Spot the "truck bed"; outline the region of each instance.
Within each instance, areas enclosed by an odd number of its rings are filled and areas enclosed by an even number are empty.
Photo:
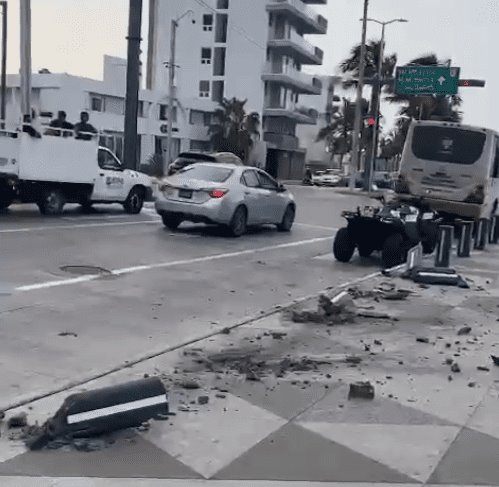
[[[72,137],[62,137],[45,135],[38,139],[32,137],[22,132],[17,139],[9,139],[17,141],[19,154],[17,175],[19,179],[27,181],[37,181],[94,184],[98,171],[97,157],[98,153],[98,144],[97,140],[86,141],[82,140],[77,140]],[[0,159],[2,156],[2,146],[0,146]]]

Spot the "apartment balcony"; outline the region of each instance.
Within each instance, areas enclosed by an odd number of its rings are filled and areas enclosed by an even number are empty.
[[[324,54],[320,48],[314,46],[294,31],[291,31],[289,37],[270,37],[268,43],[268,47],[274,49],[284,55],[292,57],[301,64],[306,65],[322,65]]]
[[[327,34],[328,23],[327,19],[317,13],[310,7],[306,5],[304,1],[300,0],[270,0],[266,7],[267,11],[273,13],[285,14],[292,18],[292,22],[299,25],[299,30],[305,34]]]
[[[301,111],[295,108],[279,106],[270,104],[264,107],[263,114],[264,117],[274,117],[287,118],[294,121],[298,124],[315,125],[317,122],[318,115],[315,111],[311,110],[307,112]]]
[[[317,95],[321,94],[322,88],[322,81],[318,78],[312,75],[307,74],[300,71],[295,68],[288,66],[277,66],[267,62],[262,75],[262,80],[268,82],[273,82],[278,83],[284,86],[294,88],[296,92],[303,94],[308,94]]]

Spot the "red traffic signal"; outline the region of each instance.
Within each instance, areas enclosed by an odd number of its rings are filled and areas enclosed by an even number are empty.
[[[368,126],[372,126],[376,125],[376,120],[373,118],[371,117],[367,119],[367,124]]]

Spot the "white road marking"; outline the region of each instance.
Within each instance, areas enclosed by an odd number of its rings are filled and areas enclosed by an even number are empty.
[[[332,240],[332,237],[321,237],[311,239],[292,242],[232,252],[174,261],[162,262],[112,270],[107,276],[111,275],[118,276],[139,272],[163,268],[215,261],[259,253],[273,250],[290,248],[318,243],[325,241]],[[92,274],[69,279],[49,281],[33,284],[20,286],[14,289],[19,292],[25,292],[77,284],[97,280],[103,276],[100,274]]]
[[[76,229],[107,227],[126,226],[155,224],[157,225],[160,219],[154,220],[135,221],[125,222],[117,222],[95,223],[87,223],[71,225],[59,225],[32,227],[27,227],[3,229],[0,230],[0,234],[4,234],[27,233],[53,230]]]
[[[319,229],[323,230],[338,231],[338,228],[312,224],[295,222],[294,225],[311,228]]]

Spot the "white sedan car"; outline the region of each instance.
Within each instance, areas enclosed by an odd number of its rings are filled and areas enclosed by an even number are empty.
[[[335,170],[327,170],[324,172],[321,171],[321,174],[317,174],[313,179],[313,184],[320,186],[337,186],[341,183],[341,178]]]
[[[154,207],[168,229],[174,230],[184,221],[222,225],[228,228],[232,236],[238,237],[244,234],[248,226],[275,224],[280,231],[287,232],[291,230],[295,218],[296,206],[293,196],[284,186],[280,184],[264,171],[255,168],[230,164],[212,163],[199,163],[188,167],[161,182]]]

